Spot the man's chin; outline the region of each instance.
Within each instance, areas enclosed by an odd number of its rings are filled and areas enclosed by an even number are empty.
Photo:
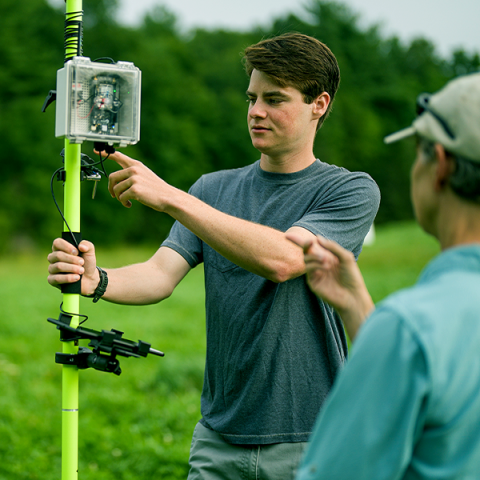
[[[258,150],[259,152],[263,154],[268,155],[273,151],[272,147],[267,144],[264,142],[260,141],[256,141],[252,140],[252,144],[254,148]]]

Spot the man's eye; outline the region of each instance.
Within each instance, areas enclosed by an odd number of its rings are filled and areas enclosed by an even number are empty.
[[[255,103],[256,99],[254,98],[247,98],[246,102],[252,105]]]

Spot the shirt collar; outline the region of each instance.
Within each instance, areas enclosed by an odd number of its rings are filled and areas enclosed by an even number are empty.
[[[450,248],[444,251],[434,258],[425,268],[420,275],[418,283],[427,282],[441,274],[457,270],[480,273],[480,244],[473,244],[463,245]]]

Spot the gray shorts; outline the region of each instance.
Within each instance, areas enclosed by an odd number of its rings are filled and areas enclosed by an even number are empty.
[[[295,478],[297,468],[302,458],[307,442],[291,443],[283,443],[268,445],[260,445],[244,447],[227,443],[219,434],[198,423],[194,430],[189,460],[190,470],[187,480],[291,480]]]

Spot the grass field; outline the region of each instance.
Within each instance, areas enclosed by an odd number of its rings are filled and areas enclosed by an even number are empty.
[[[159,305],[144,307],[125,307],[100,302],[94,306],[89,299],[82,299],[81,312],[90,316],[86,326],[97,330],[114,328],[124,331],[126,339],[150,341],[152,346],[167,353],[164,358],[150,356],[145,359],[121,359],[122,373],[120,377],[88,369],[80,372],[79,463],[79,479],[84,480],[144,480],[154,478],[182,480],[186,478],[188,455],[192,430],[200,416],[199,401],[202,383],[205,347],[203,271],[198,267],[190,273],[169,299]],[[61,294],[46,283],[47,251],[39,255],[0,258],[0,391],[0,480],[60,479],[61,438],[61,367],[54,362],[55,352],[61,350],[58,331],[45,319],[58,316]],[[413,223],[377,228],[376,244],[365,248],[359,262],[374,300],[379,301],[394,290],[413,284],[426,262],[439,251],[434,240],[428,237]],[[113,267],[145,260],[154,250],[132,248],[98,252],[99,262],[104,267]]]

